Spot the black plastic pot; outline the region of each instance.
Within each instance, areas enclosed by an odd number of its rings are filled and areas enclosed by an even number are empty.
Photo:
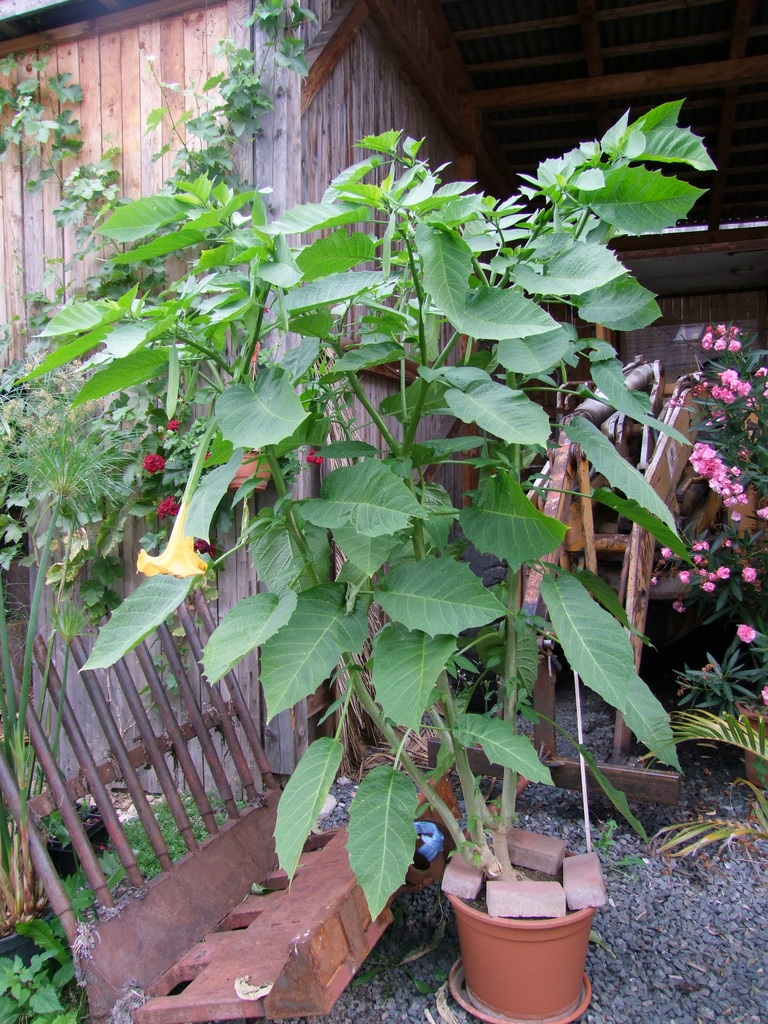
[[[57,870],[60,877],[64,878],[75,873],[79,866],[79,861],[70,842],[64,843],[52,837],[48,842],[48,850],[52,861]],[[110,840],[101,815],[97,814],[92,814],[83,822],[85,830],[93,848],[98,853]]]

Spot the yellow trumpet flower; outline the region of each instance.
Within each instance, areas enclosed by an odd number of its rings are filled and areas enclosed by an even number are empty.
[[[144,549],[139,552],[137,563],[137,571],[149,577],[162,574],[183,578],[204,574],[207,570],[207,563],[194,552],[194,537],[184,535],[189,505],[182,502],[165,550],[159,556],[149,556]]]

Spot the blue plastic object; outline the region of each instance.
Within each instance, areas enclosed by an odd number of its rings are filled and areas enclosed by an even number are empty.
[[[423,856],[431,863],[443,849],[444,845],[444,837],[438,826],[431,822],[417,821],[413,823],[415,830],[421,841],[420,845],[417,852]]]

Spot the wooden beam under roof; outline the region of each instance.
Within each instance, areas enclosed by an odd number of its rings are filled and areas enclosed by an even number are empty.
[[[81,37],[119,30],[166,17],[171,17],[189,10],[201,8],[201,0],[154,0],[154,2],[142,3],[95,18],[84,20],[22,37],[12,38],[0,43],[0,56],[55,45]]]
[[[719,170],[709,196],[709,227],[713,230],[719,227],[723,212],[727,173],[733,149],[733,137],[738,101],[738,89],[734,86],[729,86],[723,99],[717,139],[717,149],[713,159]],[[737,0],[734,11],[729,54],[730,59],[741,58],[746,54],[753,8],[753,0]]]
[[[558,28],[567,28],[579,25],[579,16],[575,14],[551,17],[541,17],[524,21],[482,26],[476,28],[457,30],[453,35],[458,42],[469,40],[532,32],[546,31]],[[612,8],[596,11],[596,20],[600,22],[665,13],[680,10],[680,0],[656,0],[648,3],[623,5]],[[688,10],[722,3],[722,0],[686,0],[685,6]]]
[[[667,95],[690,89],[726,88],[730,85],[765,81],[768,76],[768,60],[764,55],[732,59],[664,69],[663,76],[657,69],[607,75],[592,79],[584,78],[480,90],[471,93],[470,97],[476,108],[482,111],[501,110],[532,106],[561,106],[569,103],[603,99],[623,99],[663,93]]]
[[[71,0],[0,0],[0,21],[29,15],[42,10],[58,7],[71,2]]]
[[[768,225],[756,228],[740,228],[711,230],[702,228],[701,230],[668,232],[660,235],[648,235],[635,238],[623,237],[610,243],[610,247],[616,251],[622,261],[672,256],[686,256],[719,252],[733,252],[760,251],[768,249]]]
[[[460,153],[474,153],[479,171],[489,187],[506,195],[509,189],[509,181],[497,165],[504,157],[493,160],[485,150],[478,134],[474,108],[470,112],[472,116],[464,115],[461,108],[461,99],[458,93],[452,93],[446,88],[444,78],[425,58],[425,53],[414,44],[410,36],[404,29],[394,0],[367,0],[370,10],[370,16],[399,68],[423,97],[440,123],[453,140]]]

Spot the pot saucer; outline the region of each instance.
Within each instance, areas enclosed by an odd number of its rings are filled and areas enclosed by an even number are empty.
[[[588,975],[584,973],[581,993],[575,1005],[563,1015],[543,1018],[513,1018],[496,1014],[475,1004],[466,985],[462,957],[454,963],[449,974],[449,985],[452,996],[464,1009],[475,1017],[489,1024],[568,1024],[579,1019],[583,1015],[590,1003],[592,994],[591,984]]]

